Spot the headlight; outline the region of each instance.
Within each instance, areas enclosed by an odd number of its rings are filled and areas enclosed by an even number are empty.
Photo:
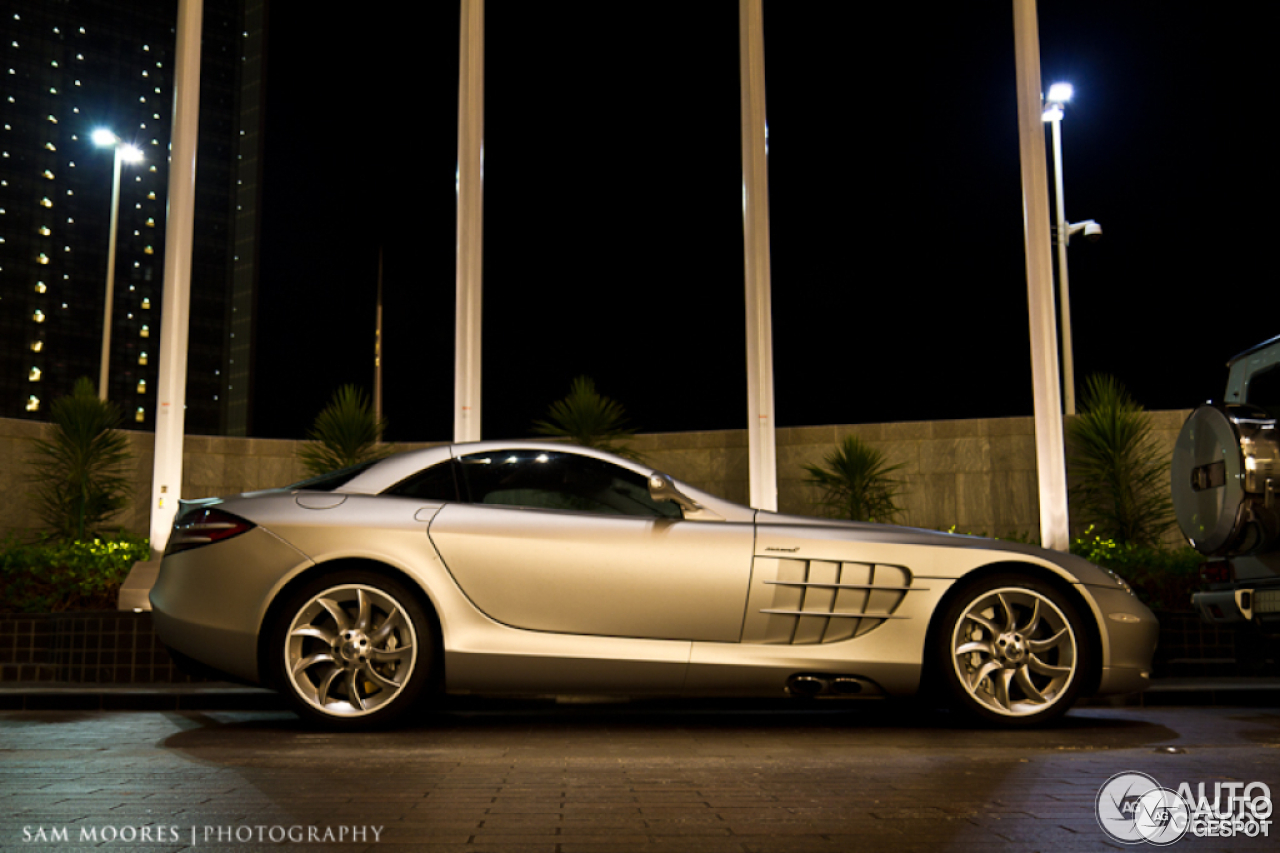
[[[1125,579],[1112,570],[1106,567],[1097,566],[1106,574],[1121,588],[1130,595],[1134,594],[1132,589]]]

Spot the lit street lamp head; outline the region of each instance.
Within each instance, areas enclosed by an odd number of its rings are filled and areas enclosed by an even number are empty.
[[[1072,99],[1073,93],[1073,86],[1068,83],[1055,83],[1050,87],[1047,100],[1051,102],[1064,103]]]
[[[142,151],[135,146],[126,143],[112,131],[104,128],[100,128],[93,131],[91,137],[94,144],[100,147],[107,147],[115,149],[117,155],[122,162],[134,163],[142,161],[143,157]]]
[[[1056,83],[1051,86],[1047,95],[1044,100],[1044,105],[1041,119],[1046,122],[1058,121],[1062,119],[1064,114],[1064,105],[1073,97],[1073,86],[1068,83]]]
[[[100,128],[93,131],[92,136],[93,144],[103,147],[113,147],[117,145],[121,142],[120,138],[110,130]]]

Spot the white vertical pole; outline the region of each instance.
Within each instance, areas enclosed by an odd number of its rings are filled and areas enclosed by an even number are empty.
[[[113,184],[109,230],[109,240],[107,264],[103,323],[98,394],[100,400],[104,401],[108,400],[108,388],[113,312],[115,271],[117,255],[117,246],[119,211],[123,157],[121,147],[123,143],[118,140],[113,148]]]
[[[480,439],[481,409],[482,238],[484,101],[484,0],[461,0],[458,127],[456,290],[456,332],[454,442],[473,441]]]
[[[1055,119],[1051,121],[1055,168],[1056,212],[1056,243],[1058,268],[1059,317],[1061,322],[1063,382],[1066,415],[1076,415],[1076,410],[1070,303],[1068,278],[1067,255],[1070,233],[1065,211],[1062,146],[1061,135],[1061,119]]]
[[[150,530],[151,547],[155,553],[165,549],[180,495],[183,469],[183,442],[193,237],[203,0],[178,0],[174,108],[165,245],[164,274]]]
[[[1041,537],[1044,547],[1065,551],[1069,546],[1069,535],[1063,425],[1057,361],[1058,351],[1054,310],[1048,187],[1043,125],[1036,0],[1013,0],[1017,100],[1026,257]]]
[[[382,398],[383,394],[382,369],[383,323],[383,248],[379,247],[377,282],[375,319],[374,378],[373,404],[375,420],[381,423],[382,417]]]
[[[776,445],[774,411],[768,185],[762,0],[740,0],[740,75],[747,344],[750,505],[758,509],[777,511]]]

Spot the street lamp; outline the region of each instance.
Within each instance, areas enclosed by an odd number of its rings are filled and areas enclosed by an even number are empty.
[[[1073,87],[1067,83],[1055,83],[1050,88],[1043,107],[1042,120],[1052,125],[1056,191],[1056,240],[1058,257],[1064,396],[1066,415],[1076,414],[1074,371],[1066,249],[1071,235],[1082,231],[1088,239],[1095,240],[1101,237],[1102,228],[1094,219],[1068,225],[1065,216],[1063,180],[1063,164],[1060,127],[1065,105],[1073,96]]]
[[[92,133],[92,142],[101,147],[111,147],[114,152],[114,164],[107,267],[101,356],[100,360],[99,395],[101,400],[107,400],[107,394],[111,335],[112,305],[113,301],[122,163],[127,162],[133,163],[142,161],[142,152],[134,146],[126,144],[113,132],[99,128]]]

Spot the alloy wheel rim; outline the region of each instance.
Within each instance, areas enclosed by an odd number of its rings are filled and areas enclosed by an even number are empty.
[[[330,716],[355,717],[371,714],[390,703],[403,691],[416,667],[417,641],[414,625],[396,598],[368,585],[350,584],[333,587],[317,594],[299,609],[288,630],[284,651],[286,671],[294,692],[310,705]]]
[[[1073,682],[1079,666],[1079,647],[1070,622],[1052,600],[1037,591],[1021,588],[1002,588],[985,593],[969,603],[955,625],[951,645],[953,666],[963,688],[981,706],[1002,716],[1019,717],[1034,715],[1054,706]]]

